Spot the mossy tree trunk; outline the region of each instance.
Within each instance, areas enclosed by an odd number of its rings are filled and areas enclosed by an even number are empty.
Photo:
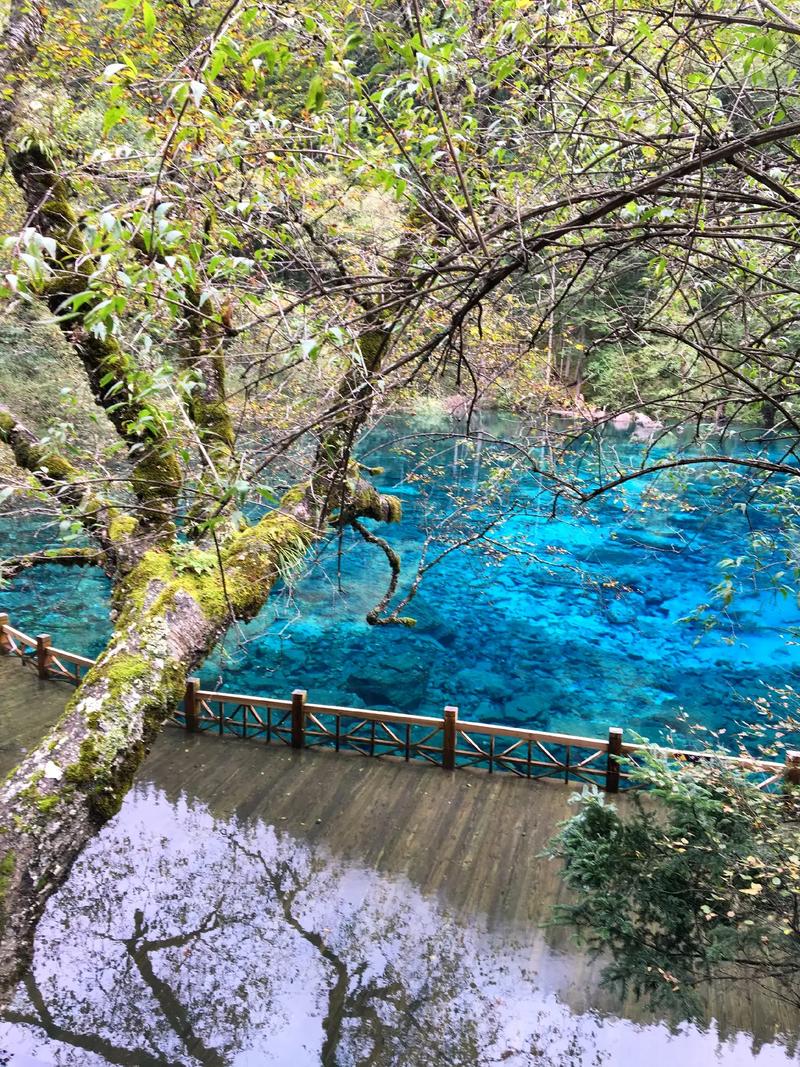
[[[178,508],[188,466],[237,469],[232,424],[225,394],[224,315],[218,327],[190,315],[186,360],[201,380],[188,414],[194,425],[194,455],[186,462],[187,443],[158,428],[144,431],[131,379],[142,372],[141,361],[113,339],[98,339],[85,324],[94,302],[88,298],[62,329],[84,366],[94,397],[106,413],[128,454],[128,507],[110,503],[103,493],[103,472],[82,471],[41,440],[12,413],[0,407],[0,438],[35,485],[84,528],[97,547],[96,557],[113,581],[114,634],[53,729],[0,786],[0,1003],[7,998],[31,959],[36,924],[45,905],[90,837],[116,812],[156,734],[184,692],[187,675],[203,661],[230,623],[255,617],[279,576],[296,568],[314,542],[334,527],[364,516],[394,522],[401,514],[398,500],[382,496],[363,476],[351,456],[353,443],[370,413],[373,387],[389,337],[385,331],[370,332],[362,345],[363,355],[345,376],[329,421],[318,430],[319,445],[310,476],[285,494],[277,507],[251,526],[232,511],[227,482],[205,479],[204,521],[181,522]],[[52,311],[62,311],[73,293],[84,291],[94,266],[56,159],[27,132],[21,139],[14,104],[44,29],[44,10],[28,0],[13,0],[0,61],[0,136],[30,222],[49,241],[52,278],[42,296]],[[24,566],[53,558],[44,553],[26,555]]]
[[[203,661],[232,620],[250,620],[262,608],[279,576],[296,568],[314,541],[325,535],[331,523],[351,522],[363,516],[391,522],[401,517],[399,500],[381,495],[364,477],[349,455],[349,444],[370,407],[362,401],[356,421],[347,431],[337,424],[320,449],[314,476],[286,493],[279,507],[251,526],[232,521],[220,525],[213,538],[179,539],[172,525],[153,528],[136,515],[98,504],[96,493],[80,496],[78,472],[42,447],[30,431],[24,430],[25,450],[15,449],[16,459],[57,496],[67,494],[102,547],[94,560],[103,562],[114,580],[113,606],[115,625],[111,640],[51,731],[0,788],[0,1000],[7,995],[30,961],[36,923],[50,894],[61,882],[87,840],[115,813],[158,731],[185,690],[186,676]],[[0,440],[23,434],[19,423],[8,415],[0,424]],[[27,565],[52,556],[26,557]]]
[[[7,995],[30,961],[36,923],[50,894],[61,882],[85,843],[118,808],[155,736],[183,694],[187,675],[203,661],[232,620],[249,620],[261,609],[280,575],[296,568],[314,541],[325,534],[332,510],[320,492],[317,478],[290,489],[278,508],[250,527],[228,524],[213,542],[178,540],[174,534],[155,543],[150,536],[140,537],[137,517],[115,513],[103,533],[109,551],[102,554],[115,580],[113,602],[115,625],[111,640],[74,695],[61,719],[0,788],[0,997]],[[352,461],[345,460],[342,483],[334,485],[326,462],[323,479],[349,520],[360,515],[391,520],[399,517],[399,502],[378,493],[358,472]]]
[[[115,812],[158,731],[184,692],[187,674],[206,657],[233,615],[247,620],[259,610],[284,566],[307,548],[316,534],[301,501],[290,510],[273,513],[260,523],[230,538],[223,551],[224,588],[219,570],[206,574],[212,554],[201,549],[151,548],[118,583],[113,597],[118,613],[113,637],[46,738],[6,780],[0,791],[0,988],[9,991],[30,960],[32,934],[45,902],[89,838]]]

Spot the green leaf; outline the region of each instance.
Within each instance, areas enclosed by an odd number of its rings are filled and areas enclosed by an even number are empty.
[[[142,0],[142,12],[144,27],[148,36],[152,36],[156,27],[156,16],[152,4],[147,0]]]
[[[247,50],[243,57],[245,63],[250,63],[255,59],[267,57],[267,64],[270,69],[272,68],[277,52],[276,46],[272,40],[263,40],[255,43]]]
[[[206,78],[210,82],[214,82],[224,68],[228,57],[225,50],[221,48],[217,48],[214,53],[212,59]]]
[[[104,114],[103,121],[103,135],[104,137],[127,115],[127,107],[123,105],[117,105],[108,108]]]
[[[318,74],[310,82],[306,102],[306,108],[310,111],[317,111],[321,110],[325,100],[325,88],[323,80]]]

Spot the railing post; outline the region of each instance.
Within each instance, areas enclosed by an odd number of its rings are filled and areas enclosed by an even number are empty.
[[[36,637],[36,655],[37,671],[39,679],[46,679],[49,675],[49,666],[51,659],[50,648],[52,644],[52,639],[50,635],[46,634],[41,634]]]
[[[292,694],[291,723],[291,747],[294,749],[303,749],[305,738],[305,706],[307,698],[307,693],[305,690],[295,689]]]
[[[199,732],[199,705],[200,703],[198,694],[200,687],[200,680],[195,677],[187,678],[184,700],[184,706],[185,728],[187,732]]]
[[[787,786],[800,786],[800,751],[794,750],[787,751],[784,772],[784,781]]]
[[[11,640],[9,636],[5,631],[5,627],[9,625],[9,617],[7,613],[0,613],[0,654],[10,654],[13,648]]]
[[[454,706],[447,706],[444,710],[443,743],[442,754],[442,765],[445,770],[453,770],[455,766],[455,756],[457,729],[458,708]]]
[[[623,732],[621,728],[609,728],[606,779],[606,793],[619,793],[620,772],[619,758],[622,753],[622,738]]]

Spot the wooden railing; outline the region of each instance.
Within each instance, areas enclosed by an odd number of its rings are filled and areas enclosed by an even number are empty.
[[[367,755],[426,761],[449,771],[459,767],[478,767],[490,773],[505,772],[527,779],[552,778],[595,785],[611,793],[634,786],[634,767],[648,745],[624,742],[622,728],[611,728],[605,740],[459,719],[458,707],[446,706],[442,718],[310,703],[305,690],[294,690],[290,700],[203,690],[197,678],[188,679],[182,707],[174,709],[169,722],[193,733],[212,732],[265,742],[278,742],[297,750],[319,746]],[[54,647],[48,634],[32,637],[10,625],[7,615],[0,613],[0,653],[12,654],[36,668],[39,678],[62,678],[78,684],[95,661]],[[800,752],[788,752],[785,763],[657,746],[666,758],[690,762],[716,761],[740,768],[763,790],[780,790],[785,783],[800,784]]]
[[[32,637],[10,625],[7,614],[0,613],[0,653],[15,655],[24,662],[35,666],[40,678],[60,678],[79,683],[94,664],[94,660],[53,646],[50,635],[44,634]]]

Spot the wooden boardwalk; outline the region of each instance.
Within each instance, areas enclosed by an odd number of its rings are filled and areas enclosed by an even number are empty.
[[[68,684],[49,680],[39,680],[33,670],[20,668],[20,664],[12,657],[0,656],[0,775],[4,776],[17,764],[28,749],[35,746],[63,709],[74,688]]]
[[[553,904],[565,895],[556,865],[540,857],[557,823],[575,812],[569,801],[574,789],[557,782],[544,782],[533,791],[522,778],[469,771],[448,775],[429,765],[370,759],[323,750],[297,752],[286,746],[245,745],[233,738],[207,737],[166,729],[137,777],[140,784],[151,784],[172,801],[201,802],[219,819],[260,820],[285,831],[313,850],[394,879],[407,879],[420,893],[440,899],[463,922],[498,931],[522,944],[531,968],[575,1011],[599,1010],[647,1023],[654,1017],[635,1002],[622,1003],[598,987],[599,968],[571,946],[567,930],[542,930]],[[0,771],[7,772],[56,718],[73,690],[67,683],[40,680],[12,658],[0,657],[1,728]],[[721,1037],[741,1030],[754,1034],[757,1043],[797,1031],[798,1023],[787,1010],[751,988],[728,985],[709,991],[707,1016],[716,1018]],[[623,806],[631,801],[621,796],[616,802]]]

